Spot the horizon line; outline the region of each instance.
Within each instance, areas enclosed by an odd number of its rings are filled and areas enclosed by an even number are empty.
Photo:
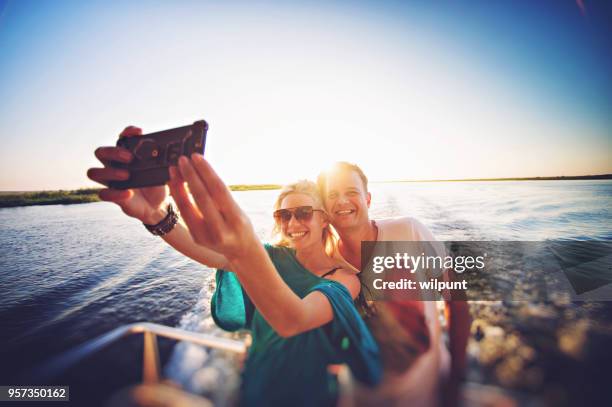
[[[463,182],[486,181],[521,181],[544,180],[593,180],[602,179],[600,180],[612,179],[612,173],[604,174],[574,175],[568,176],[564,175],[558,176],[544,176],[522,177],[479,178],[447,179],[422,179],[412,180],[408,179],[373,181],[369,183],[408,183],[412,182],[416,183],[421,182]],[[73,191],[85,189],[99,189],[104,188],[101,186],[87,186],[74,189],[39,189],[17,190],[10,190],[0,189],[0,193],[13,193],[36,192],[65,191]],[[284,184],[272,183],[254,183],[252,184],[231,184],[227,187],[272,186],[277,186],[281,187]]]
[[[481,181],[519,181],[542,180],[572,180],[605,179],[612,179],[612,173],[607,173],[605,174],[573,175],[549,176],[514,177],[484,178],[474,178],[452,179],[434,179],[422,180],[424,179],[414,180],[404,179],[400,180],[370,181],[373,183],[391,183],[414,182],[458,182]]]

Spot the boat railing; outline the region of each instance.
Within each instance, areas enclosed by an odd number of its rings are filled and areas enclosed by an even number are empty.
[[[222,338],[207,334],[187,331],[183,329],[147,322],[139,322],[121,326],[96,338],[90,340],[51,359],[43,364],[33,372],[33,376],[40,382],[46,382],[60,375],[86,358],[123,338],[136,334],[142,333],[144,342],[142,376],[144,383],[158,383],[161,378],[159,353],[157,343],[157,336],[176,340],[188,342],[211,348],[237,353],[245,353],[246,345],[241,341],[226,338]]]

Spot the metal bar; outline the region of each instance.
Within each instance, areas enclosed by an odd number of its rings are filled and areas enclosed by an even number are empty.
[[[140,322],[122,326],[67,351],[53,358],[42,364],[32,372],[32,377],[38,382],[42,383],[59,374],[78,363],[92,354],[101,350],[116,341],[124,337],[134,334],[149,332],[156,335],[180,341],[185,341],[212,348],[238,353],[243,353],[247,350],[244,343],[240,341],[225,338],[221,338],[206,334],[186,331],[182,329],[146,322]]]
[[[165,337],[177,340],[183,340],[205,346],[237,353],[243,353],[246,351],[246,347],[244,343],[240,341],[226,338],[222,338],[207,334],[192,332],[180,329],[152,323],[145,322],[134,324],[133,330],[136,332],[140,332],[149,331],[159,336]]]
[[[144,342],[143,361],[143,383],[157,383],[160,379],[160,365],[158,348],[156,335],[150,332],[144,332],[143,337]]]

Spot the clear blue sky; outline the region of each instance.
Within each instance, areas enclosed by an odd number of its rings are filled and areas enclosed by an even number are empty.
[[[298,178],[311,177],[333,160],[348,160],[360,164],[373,180],[569,175],[612,173],[612,13],[607,1],[514,1],[314,2],[22,1],[0,1],[0,190],[68,189],[93,185],[85,177],[86,168],[95,165],[94,147],[114,144],[117,135],[125,125],[134,124],[149,132],[182,125],[204,117],[211,125],[207,157],[228,183],[288,182]]]

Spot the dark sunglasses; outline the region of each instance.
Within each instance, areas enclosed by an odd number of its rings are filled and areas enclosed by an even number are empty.
[[[291,220],[292,216],[295,216],[296,220],[299,221],[307,222],[311,220],[315,211],[319,211],[324,212],[320,209],[315,209],[311,206],[300,206],[295,208],[285,209],[280,209],[275,211],[273,215],[276,222],[279,223],[287,223]]]

